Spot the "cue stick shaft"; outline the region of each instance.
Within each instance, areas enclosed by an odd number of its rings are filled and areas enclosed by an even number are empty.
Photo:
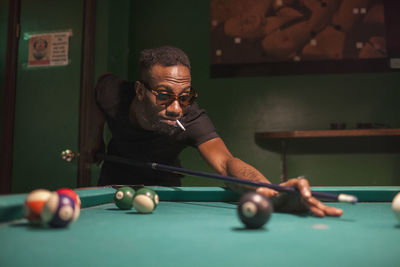
[[[151,162],[142,162],[111,155],[97,154],[96,157],[101,160],[133,166],[138,167],[143,167],[150,168],[156,170],[168,172],[178,174],[190,175],[214,179],[219,180],[226,182],[227,181],[251,186],[260,187],[266,187],[275,190],[279,192],[298,193],[298,189],[288,186],[284,186],[273,184],[256,181],[253,181],[235,177],[229,176],[223,176],[223,175],[187,169],[163,164]],[[334,201],[356,203],[358,199],[354,196],[345,194],[336,194],[324,192],[316,191],[311,191],[311,193],[314,197],[321,198]]]

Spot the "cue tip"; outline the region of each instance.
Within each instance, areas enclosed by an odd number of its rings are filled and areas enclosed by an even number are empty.
[[[176,120],[177,125],[184,131],[186,131],[186,129],[185,128],[179,120]]]
[[[341,202],[345,202],[354,204],[358,202],[358,198],[356,196],[345,194],[339,194],[338,197],[338,201]]]

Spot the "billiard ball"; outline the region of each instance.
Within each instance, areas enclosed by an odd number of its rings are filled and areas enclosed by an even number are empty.
[[[239,204],[237,209],[238,213],[240,219],[247,228],[252,229],[256,229],[262,227],[269,219],[273,210],[272,202],[268,199],[262,195],[255,192],[249,192],[240,197]]]
[[[155,191],[151,189],[147,188],[142,188],[137,190],[133,200],[133,205],[136,210],[140,213],[151,213],[157,206],[159,202],[159,197]]]
[[[399,222],[400,222],[400,192],[393,198],[392,205],[392,209]]]
[[[128,186],[124,186],[124,187],[119,188],[115,194],[114,195],[114,201],[117,207],[120,209],[124,210],[128,210],[132,208],[133,203],[133,198],[135,194],[135,190],[132,188]]]
[[[76,206],[74,200],[70,197],[66,195],[53,192],[50,197],[46,203],[43,207],[41,215],[43,223],[48,226],[56,228],[65,227],[74,222],[74,218],[75,210]]]
[[[74,212],[73,221],[75,221],[79,218],[81,205],[81,201],[79,195],[73,190],[69,188],[61,188],[56,191],[59,194],[67,195],[73,199],[75,204],[75,208]]]
[[[79,195],[73,190],[69,188],[61,188],[56,191],[59,194],[64,194],[71,197],[74,201],[80,208],[81,205],[81,201]]]
[[[29,193],[24,203],[23,208],[23,214],[26,219],[32,224],[40,224],[41,222],[41,212],[43,207],[51,195],[51,191],[44,189],[36,189]]]

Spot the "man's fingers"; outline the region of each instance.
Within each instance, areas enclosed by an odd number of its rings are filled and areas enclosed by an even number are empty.
[[[320,209],[319,208],[310,206],[309,208],[311,213],[312,212],[315,216],[319,217],[323,218],[321,217],[325,217],[325,213]]]
[[[303,197],[307,199],[311,197],[312,196],[309,183],[308,180],[303,177],[299,177],[298,179],[297,186]]]
[[[313,197],[308,199],[307,198],[307,202],[310,207],[310,209],[315,215],[319,217],[323,217],[324,216],[320,216],[321,212],[325,215],[334,216],[340,216],[344,213],[343,212],[342,210],[337,208],[324,205],[324,204],[317,199]]]
[[[265,196],[269,198],[276,196],[280,193],[276,191],[265,187],[258,187],[256,190],[256,192]]]

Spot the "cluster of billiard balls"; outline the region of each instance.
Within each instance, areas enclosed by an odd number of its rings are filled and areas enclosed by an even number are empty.
[[[77,220],[79,218],[81,205],[81,200],[76,192],[68,188],[61,188],[54,192],[44,189],[36,189],[29,193],[23,205],[23,214],[30,224],[55,228],[66,227]]]
[[[134,208],[137,212],[142,213],[152,213],[158,205],[159,201],[159,197],[155,191],[149,188],[144,187],[139,189],[136,191],[132,188],[128,186],[124,186],[117,189],[117,190],[114,196],[114,202],[118,208],[124,210],[128,210]]]

